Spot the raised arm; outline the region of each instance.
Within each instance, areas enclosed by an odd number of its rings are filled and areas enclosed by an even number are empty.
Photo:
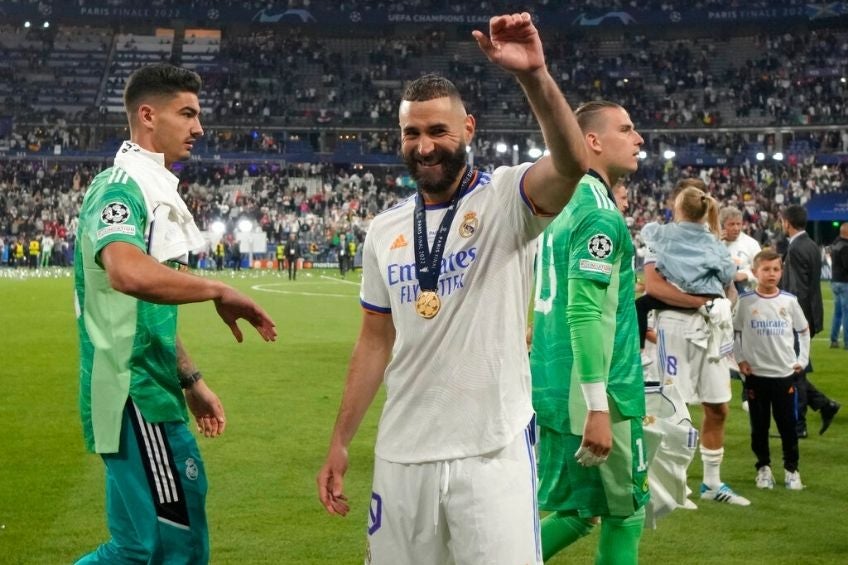
[[[490,33],[488,38],[483,32],[475,30],[473,34],[480,47],[491,61],[514,75],[523,88],[532,110],[540,126],[550,155],[539,159],[526,175],[524,181],[525,194],[541,213],[558,214],[569,200],[576,185],[588,168],[588,155],[582,133],[570,107],[546,66],[541,40],[529,13],[496,16],[490,19]]]
[[[319,499],[328,512],[332,514],[346,515],[349,509],[343,490],[343,481],[348,465],[348,448],[383,379],[384,373],[389,361],[395,338],[395,329],[391,316],[366,311],[363,315],[361,330],[350,361],[345,388],[331,440],[326,460],[317,477]]]

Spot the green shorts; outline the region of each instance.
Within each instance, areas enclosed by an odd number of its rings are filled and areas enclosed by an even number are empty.
[[[574,457],[582,442],[582,436],[560,432],[544,427],[540,428],[538,465],[539,481],[538,495],[540,508],[547,511],[572,511],[585,518],[596,516],[629,516],[647,503],[649,496],[646,457],[641,418],[622,418],[611,403],[613,446],[606,463],[596,467],[582,467]]]

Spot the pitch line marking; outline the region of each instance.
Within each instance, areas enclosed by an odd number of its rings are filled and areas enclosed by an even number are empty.
[[[338,283],[343,283],[356,286],[360,286],[359,283],[342,279],[338,279],[333,277],[331,277],[324,275],[320,275],[320,278]]]
[[[302,296],[319,297],[327,297],[346,298],[350,299],[356,297],[356,295],[350,294],[320,293],[301,291],[294,291],[271,288],[267,288],[267,287],[280,285],[284,283],[270,283],[266,284],[252,285],[251,289],[264,292],[277,293],[281,294]]]

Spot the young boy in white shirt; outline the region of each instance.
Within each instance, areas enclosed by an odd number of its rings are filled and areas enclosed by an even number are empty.
[[[779,254],[768,248],[755,256],[753,261],[754,273],[758,282],[756,290],[740,295],[734,319],[736,337],[734,350],[741,374],[745,376],[751,426],[752,448],[757,458],[756,487],[771,490],[775,484],[770,464],[769,441],[770,413],[773,413],[781,438],[785,472],[785,487],[791,490],[804,489],[798,470],[799,453],[795,409],[795,374],[801,371],[808,363],[810,347],[810,335],[806,318],[795,296],[778,288],[782,273],[782,262]],[[797,355],[795,348],[796,333],[799,345]]]

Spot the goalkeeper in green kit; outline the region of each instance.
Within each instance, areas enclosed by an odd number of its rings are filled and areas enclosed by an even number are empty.
[[[642,430],[645,403],[634,298],[633,245],[623,217],[617,208],[611,189],[623,176],[636,171],[642,139],[623,107],[609,102],[589,102],[575,112],[590,154],[590,170],[582,179],[568,205],[539,238],[533,341],[531,351],[533,398],[540,429],[539,458],[539,508],[551,512],[542,521],[543,556],[545,560],[588,533],[600,522],[601,533],[595,563],[636,565],[648,498],[647,465]]]

